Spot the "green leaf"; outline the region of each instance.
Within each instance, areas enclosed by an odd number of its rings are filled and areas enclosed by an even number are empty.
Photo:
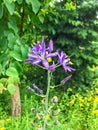
[[[15,51],[16,52],[12,52],[12,55],[14,59],[21,62],[22,61],[23,61],[21,54],[22,53],[18,53]]]
[[[12,15],[13,15],[15,7],[15,5],[13,1],[5,0],[5,5],[8,10],[11,16]]]
[[[3,37],[5,38],[1,38],[0,41],[0,50],[4,52],[5,51],[8,49],[7,44],[7,38]]]
[[[73,4],[73,2],[66,2],[65,6],[67,10],[75,10],[76,8]]]
[[[22,58],[25,59],[27,58],[28,54],[28,46],[24,45],[26,46],[21,46],[21,50]]]
[[[16,39],[16,38],[13,33],[9,33],[8,35],[8,39],[9,43],[8,41],[8,47],[11,49],[13,49]]]
[[[0,76],[2,72],[2,65],[0,63]]]
[[[31,0],[25,0],[27,4],[29,4]]]
[[[38,26],[38,25],[40,22],[38,17],[33,13],[32,12],[31,21],[32,21],[34,25]]]
[[[0,4],[0,20],[2,18],[3,14],[3,6],[4,5]]]
[[[5,84],[7,83],[7,78],[1,78],[0,81],[0,83]]]
[[[14,84],[8,84],[7,89],[11,95],[13,95],[15,91],[15,87],[16,88]]]
[[[17,0],[18,4],[22,4],[23,0]]]
[[[39,1],[37,0],[31,0],[32,8],[32,9],[36,15],[37,11],[38,12],[41,5]]]
[[[17,72],[20,74],[22,74],[23,70],[23,68],[20,62],[14,61],[16,62],[14,62],[10,64],[12,68],[13,67],[16,68]]]
[[[9,77],[7,81],[8,84],[18,84],[19,82],[19,78],[17,77]]]
[[[18,73],[16,69],[13,67],[11,67],[6,70],[6,74],[7,76],[18,77]]]
[[[22,57],[21,50],[21,46],[17,45],[14,45],[14,51],[12,53],[12,57],[18,61],[22,61],[23,60]]]
[[[42,15],[40,15],[38,16],[41,23],[45,22],[44,21],[44,16]]]
[[[2,83],[0,83],[0,89],[3,89],[4,87]]]
[[[8,27],[13,30],[16,35],[18,31],[17,23],[16,22],[16,18],[14,16],[12,19],[11,17],[8,23]]]

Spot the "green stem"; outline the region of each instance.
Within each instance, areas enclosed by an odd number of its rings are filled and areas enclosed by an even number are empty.
[[[51,77],[51,73],[48,69],[47,82],[47,90],[46,94],[45,107],[45,112],[44,125],[44,129],[42,130],[46,130],[46,127],[47,121],[46,117],[48,113],[48,101],[49,95],[50,83]]]

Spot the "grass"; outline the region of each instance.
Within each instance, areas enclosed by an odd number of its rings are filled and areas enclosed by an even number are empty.
[[[53,98],[54,95],[58,96],[58,102],[56,103],[51,102],[51,98],[50,101],[50,109],[49,113],[46,118],[47,118],[48,122],[47,126],[47,130],[98,130],[98,90],[97,86],[90,89],[86,89],[84,93],[82,90],[75,92],[74,89],[68,89],[67,92],[64,92],[59,95],[59,93],[54,91],[51,96]],[[22,116],[20,117],[11,117],[9,112],[9,108],[8,106],[5,110],[4,108],[6,107],[6,101],[2,103],[1,101],[0,104],[0,130],[41,130],[43,124],[44,114],[43,116],[44,104],[44,98],[40,97],[37,97],[36,95],[24,94],[26,95],[22,96]],[[32,107],[32,112],[31,110]]]

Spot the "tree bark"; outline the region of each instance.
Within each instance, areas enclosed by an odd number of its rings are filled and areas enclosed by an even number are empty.
[[[16,86],[15,93],[11,96],[11,100],[12,110],[12,115],[13,117],[18,116],[22,115],[21,114],[21,106],[20,93],[18,83]]]

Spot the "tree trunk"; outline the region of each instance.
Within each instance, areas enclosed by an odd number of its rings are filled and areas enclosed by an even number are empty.
[[[16,117],[14,116],[20,116],[21,114],[21,107],[20,94],[19,87],[17,83],[15,92],[11,97],[11,101],[12,105],[11,103],[12,107],[12,116]]]

